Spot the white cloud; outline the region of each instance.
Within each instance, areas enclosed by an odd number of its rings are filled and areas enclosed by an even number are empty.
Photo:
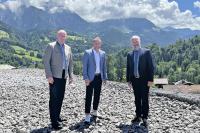
[[[6,10],[4,9],[6,9],[5,5],[0,3],[0,9]]]
[[[196,1],[195,3],[194,1],[194,7],[195,7],[200,9],[200,1]]]
[[[4,9],[8,8],[9,9],[13,12],[17,12],[19,8],[20,6],[21,8],[22,2],[20,1],[9,1],[9,0],[5,2],[1,5],[4,5]]]
[[[60,10],[61,8],[68,9],[75,12],[81,16],[83,18],[89,21],[100,21],[108,19],[117,18],[124,18],[135,17],[146,18],[148,19],[158,26],[163,27],[171,26],[175,28],[184,28],[199,29],[200,31],[200,17],[198,17],[194,16],[190,10],[187,10],[183,12],[181,12],[178,6],[178,3],[174,1],[170,2],[167,0],[97,0],[61,0],[63,1],[54,0],[10,0],[11,3],[17,2],[27,6],[34,6],[43,10],[47,8],[48,7],[52,13]],[[196,6],[197,6],[199,2],[194,2]],[[10,9],[16,8],[10,5]]]

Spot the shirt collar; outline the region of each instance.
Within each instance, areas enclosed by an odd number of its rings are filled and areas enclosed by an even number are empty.
[[[60,46],[64,47],[64,44],[60,44],[57,40],[57,44]]]
[[[137,47],[139,48],[133,49],[133,52],[137,52],[141,50],[141,47]]]
[[[98,54],[100,53],[100,49],[98,53],[94,48],[92,48],[93,52],[97,54]]]

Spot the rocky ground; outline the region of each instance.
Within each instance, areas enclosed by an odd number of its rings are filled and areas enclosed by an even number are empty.
[[[64,121],[64,129],[56,132],[64,133],[73,132],[114,133],[120,132],[129,133],[127,132],[145,133],[149,132],[154,133],[200,133],[200,108],[195,104],[184,102],[153,93],[150,98],[150,117],[149,121],[150,125],[148,130],[141,126],[131,124],[131,120],[134,116],[134,99],[132,91],[128,89],[126,84],[113,82],[108,82],[107,85],[103,86],[100,106],[99,111],[102,115],[103,118],[99,119],[88,128],[84,129],[77,128],[77,127],[83,118],[84,114],[84,105],[85,87],[81,77],[76,76],[74,86],[69,86],[67,85],[65,97],[62,110],[62,117],[67,121]],[[32,69],[17,69],[15,70],[0,70],[0,133],[10,133],[14,132],[21,133],[30,132],[34,133],[47,132],[51,132],[48,128],[49,124],[48,106],[49,92],[47,83],[42,70]]]

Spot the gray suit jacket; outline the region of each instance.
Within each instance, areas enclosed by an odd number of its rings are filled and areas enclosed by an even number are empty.
[[[58,43],[56,42],[51,42],[47,47],[44,54],[43,59],[45,70],[46,78],[50,77],[61,78],[62,78],[63,64],[62,56],[62,52],[60,47]],[[72,77],[73,73],[73,64],[71,48],[68,45],[64,44],[65,49],[65,53],[67,60],[67,64],[65,70],[65,77],[66,79],[69,74],[69,77]]]
[[[83,78],[84,80],[88,80],[92,81],[94,78],[95,77],[96,65],[94,53],[92,49],[88,49],[90,50],[86,50],[85,52],[82,60],[83,64]],[[100,50],[100,68],[101,76],[102,80],[107,80],[107,73],[106,60],[106,56],[104,51]]]

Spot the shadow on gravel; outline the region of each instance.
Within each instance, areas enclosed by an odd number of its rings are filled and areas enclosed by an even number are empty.
[[[146,128],[143,126],[141,126],[137,123],[133,123],[129,125],[130,124],[126,124],[122,123],[118,126],[115,127],[120,128],[118,129],[122,130],[122,133],[130,133],[128,132],[133,133],[149,133],[147,128]]]
[[[97,118],[96,117],[92,117],[91,120],[90,124],[89,125],[84,123],[84,120],[82,120],[79,122],[69,127],[69,128],[71,131],[82,132],[86,132],[84,130],[89,128],[91,125],[95,125],[96,124],[96,120]]]
[[[51,133],[51,131],[50,127],[45,127],[43,128],[38,129],[34,129],[29,133]]]

